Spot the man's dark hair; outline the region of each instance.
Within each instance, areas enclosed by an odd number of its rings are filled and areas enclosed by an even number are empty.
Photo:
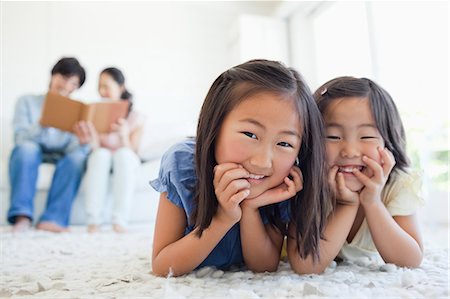
[[[79,87],[81,87],[85,81],[86,76],[84,68],[82,67],[77,59],[72,57],[63,57],[55,64],[51,71],[51,75],[60,74],[67,77],[74,76],[74,75],[78,77],[79,79]]]

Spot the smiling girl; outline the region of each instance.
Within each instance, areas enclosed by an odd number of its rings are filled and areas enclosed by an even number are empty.
[[[323,262],[329,262],[339,251],[339,257],[352,260],[362,257],[374,259],[381,257],[385,262],[410,267],[419,267],[423,257],[423,246],[415,211],[424,203],[419,194],[421,184],[419,176],[410,170],[408,158],[406,154],[406,143],[404,129],[397,109],[390,95],[382,88],[374,82],[366,78],[340,77],[326,83],[318,89],[314,96],[325,121],[327,158],[329,166],[329,182],[334,192],[337,205],[331,217],[335,222],[335,236],[325,232],[325,238],[342,238],[328,255]]]
[[[174,146],[163,156],[159,177],[150,184],[161,193],[154,233],[152,263],[153,272],[157,275],[181,275],[203,266],[212,266],[222,269],[245,266],[254,271],[275,271],[278,266],[283,240],[289,223],[294,233],[291,239],[304,254],[316,255],[327,206],[325,151],[323,142],[324,134],[319,112],[307,86],[296,71],[285,67],[280,63],[264,60],[253,60],[230,69],[221,74],[211,86],[201,110],[195,140],[188,140]]]

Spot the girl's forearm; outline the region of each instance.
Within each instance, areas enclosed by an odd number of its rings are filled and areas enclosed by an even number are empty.
[[[214,217],[209,227],[204,230],[200,238],[196,234],[196,230],[193,231],[177,241],[167,246],[159,252],[157,256],[153,259],[152,268],[153,273],[159,276],[168,276],[166,275],[177,276],[182,275],[190,272],[203,262],[211,252],[233,225],[233,224],[222,222]]]
[[[371,235],[377,249],[384,261],[388,263],[393,263],[399,266],[412,267],[416,267],[420,265],[423,257],[423,252],[421,247],[415,239],[399,226],[399,224],[395,221],[381,201],[377,201],[363,206]]]
[[[273,240],[269,234],[266,227],[263,223],[260,214],[258,210],[242,207],[242,217],[240,221],[240,229],[242,249],[244,260],[247,267],[254,272],[276,271],[278,267],[283,237],[281,233],[276,238],[280,240]],[[273,236],[276,234],[275,229],[273,229]]]
[[[331,262],[337,255],[345,242],[355,219],[358,209],[358,205],[344,205],[338,204],[335,211],[328,217],[327,224],[324,233],[324,238],[319,241],[320,258],[318,261],[314,261],[311,255],[304,259],[301,258],[298,252],[296,244],[294,239],[288,240],[288,255],[290,263],[295,272],[301,274],[322,273]],[[292,235],[293,231],[289,234]]]

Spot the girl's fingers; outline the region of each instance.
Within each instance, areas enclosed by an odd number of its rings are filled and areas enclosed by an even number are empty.
[[[214,186],[218,185],[220,180],[221,180],[224,173],[232,169],[240,167],[239,166],[239,165],[235,163],[222,163],[224,164],[219,164],[215,166],[213,170],[214,176],[213,182]]]
[[[341,173],[337,173],[336,182],[336,199],[338,203],[345,204],[353,204],[357,202],[358,200],[358,194],[355,192],[350,190],[345,184],[345,179],[343,174]]]
[[[252,201],[256,201],[258,204],[258,206],[263,206],[280,202],[288,199],[292,197],[297,193],[296,188],[294,181],[285,176],[283,183],[276,187],[268,190],[256,198],[253,198]]]
[[[384,176],[383,168],[382,167],[379,163],[372,159],[366,156],[363,156],[362,159],[365,164],[373,171],[374,175],[374,179],[378,181],[381,181]],[[358,171],[360,170],[355,169]],[[355,172],[356,171],[352,172],[355,173]]]
[[[230,202],[236,205],[238,205],[250,194],[250,190],[249,189],[245,189],[235,194],[230,198]]]
[[[370,178],[364,174],[358,169],[354,168],[353,171],[353,173],[357,178],[363,185],[368,186],[372,183],[371,178]]]
[[[220,179],[217,184],[214,185],[216,192],[223,192],[233,181],[248,177],[248,172],[244,169],[240,167],[236,168],[233,168],[223,173]]]
[[[226,187],[222,192],[216,193],[218,198],[219,199],[223,201],[231,200],[232,197],[236,194],[242,191],[247,189],[248,191],[251,186],[249,182],[247,180],[243,179],[237,179],[235,180],[234,180],[229,184]]]
[[[301,172],[299,173],[295,173],[295,177],[292,173],[293,179],[291,179],[287,177],[284,179],[284,182],[287,186],[287,192],[284,197],[283,195],[283,200],[293,197],[295,194],[303,189],[303,185],[302,176],[300,176]]]
[[[298,192],[302,190],[303,188],[303,176],[301,170],[297,167],[293,167],[292,169],[291,167],[290,175],[292,176],[292,180],[288,178],[287,177],[288,181],[292,181],[293,183],[294,188],[295,192]]]
[[[396,163],[394,156],[391,151],[390,151],[386,148],[382,149],[380,146],[378,149],[383,162],[382,164],[383,172],[386,178],[388,176],[395,165]]]
[[[336,187],[337,174],[338,174],[339,167],[335,165],[336,166],[331,167],[328,173],[328,182],[332,189],[335,189]]]
[[[343,174],[341,173],[337,173],[336,178],[336,182],[335,186],[337,190],[339,195],[341,195],[341,198],[348,190],[348,189],[345,184],[345,179]]]

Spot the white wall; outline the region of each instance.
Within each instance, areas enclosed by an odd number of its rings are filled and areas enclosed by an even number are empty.
[[[263,58],[282,62],[287,65],[290,64],[288,52],[288,40],[287,23],[284,19],[270,16],[248,15],[244,14],[239,17],[238,21],[234,23],[231,32],[231,52],[231,63],[238,64],[253,59]]]
[[[98,73],[107,66],[116,66],[122,69],[127,79],[128,88],[135,96],[136,107],[150,116],[151,121],[158,125],[158,133],[162,136],[175,133],[182,126],[189,125],[186,131],[193,134],[200,107],[209,87],[217,76],[232,65],[229,55],[230,40],[230,29],[242,13],[269,15],[277,2],[66,2],[1,2],[1,38],[1,105],[2,143],[11,140],[11,120],[15,101],[19,95],[30,93],[44,93],[48,86],[51,68],[61,56],[76,56],[87,70],[87,82],[73,97],[84,100],[96,100]],[[3,156],[10,153],[2,146]]]
[[[289,35],[289,49],[291,65],[299,71],[310,87],[315,86],[317,82],[317,71],[316,54],[314,40],[312,20],[308,17],[311,11],[316,7],[321,6],[317,3],[309,3],[309,5],[301,7],[296,6],[285,8],[288,10],[284,14],[288,21]]]

